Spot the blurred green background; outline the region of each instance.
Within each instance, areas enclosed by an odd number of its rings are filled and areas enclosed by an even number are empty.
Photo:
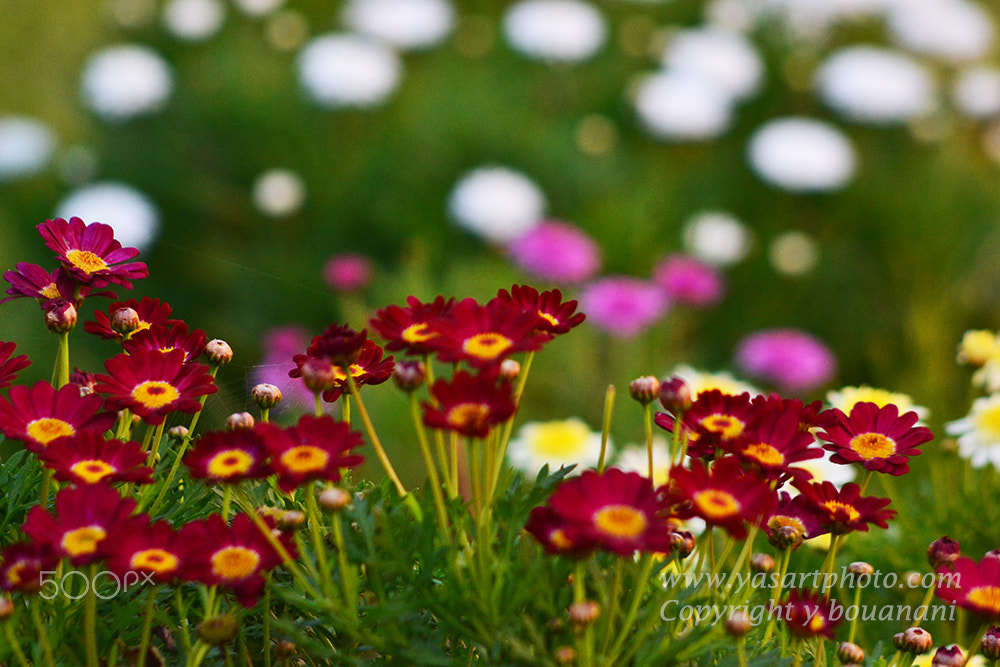
[[[774,22],[762,21],[749,34],[765,63],[762,91],[737,107],[731,127],[715,140],[663,142],[645,132],[627,96],[636,75],[656,69],[664,37],[680,28],[703,25],[709,3],[678,0],[662,3],[610,2],[598,5],[608,25],[607,39],[596,57],[577,64],[549,64],[525,58],[506,43],[500,26],[510,3],[483,0],[455,3],[456,23],[449,37],[432,49],[402,53],[403,80],[384,105],[369,109],[326,109],[310,102],[298,83],[294,58],[305,39],[343,29],[338,2],[288,0],[280,12],[303,32],[295,48],[275,48],[268,35],[271,18],[249,16],[227,1],[225,23],[207,41],[185,42],[163,28],[163,2],[0,0],[0,115],[30,116],[50,126],[58,142],[51,166],[32,177],[0,182],[0,267],[28,261],[55,267],[33,227],[53,215],[57,203],[83,181],[120,180],[146,194],[160,211],[160,237],[142,254],[152,273],[129,296],[156,296],[172,304],[177,317],[233,344],[237,360],[223,372],[215,420],[248,407],[246,393],[265,332],[277,324],[300,323],[315,334],[330,322],[346,320],[360,329],[379,306],[440,294],[488,299],[500,288],[529,280],[498,251],[450,222],[447,195],[461,176],[478,165],[501,164],[526,174],[547,194],[549,216],[573,222],[599,242],[604,272],[647,278],[660,258],[683,249],[681,228],[698,211],[727,210],[751,228],[755,241],[745,261],[726,269],[727,298],[713,310],[676,309],[643,336],[622,342],[587,324],[551,345],[535,364],[524,418],[581,416],[598,427],[605,387],[645,374],[663,375],[680,362],[706,370],[731,369],[734,345],[748,333],[767,327],[798,327],[826,341],[839,360],[836,378],[807,399],[844,385],[865,383],[908,393],[932,410],[931,426],[966,414],[969,371],[954,363],[955,346],[965,329],[1000,327],[998,164],[982,148],[989,121],[968,119],[948,105],[946,87],[956,68],[923,58],[942,83],[942,106],[917,122],[874,127],[839,119],[804,81],[826,54],[845,44],[885,42],[885,28],[878,19],[839,22],[816,44],[793,43]],[[854,143],[859,169],[849,185],[831,194],[793,194],[767,185],[746,164],[746,141],[764,121],[787,114],[814,117],[839,125]],[[98,49],[121,42],[147,45],[162,55],[174,72],[174,89],[163,111],[118,122],[105,121],[81,104],[80,77],[86,59]],[[55,341],[45,330],[36,304],[21,299],[0,307],[0,340],[14,340],[38,362],[24,378],[47,378]],[[273,219],[254,208],[251,192],[257,176],[275,167],[296,171],[306,184],[306,203],[293,215]],[[378,270],[365,292],[342,299],[327,288],[320,272],[328,257],[341,251],[369,254]],[[792,277],[773,269],[767,243],[789,229],[813,237],[820,257],[813,271]],[[115,346],[74,332],[72,364],[98,371]],[[590,153],[579,142],[581,123],[596,117],[612,129],[609,149]],[[620,406],[623,440],[640,437],[636,412]],[[372,401],[403,405],[401,396],[374,391]],[[84,305],[83,320],[108,303],[97,299]]]

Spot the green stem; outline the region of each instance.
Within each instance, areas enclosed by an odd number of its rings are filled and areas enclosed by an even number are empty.
[[[310,480],[304,487],[304,492],[312,540],[316,554],[320,577],[320,585],[324,593],[329,595],[328,588],[331,576],[329,564],[327,557],[325,541],[321,533],[321,516],[317,505],[315,489],[315,481]]]
[[[352,376],[348,372],[347,379],[350,394],[355,400],[358,412],[368,436],[385,471],[391,480],[400,496],[405,499],[408,494],[386,453],[375,430],[369,414],[358,392],[357,386]],[[420,519],[418,506],[418,519]]]
[[[266,581],[265,586],[262,607],[262,646],[264,653],[264,661],[265,667],[271,667],[272,662],[271,655],[271,635],[270,631],[271,611],[271,571],[264,576]]]
[[[653,440],[652,421],[652,415],[651,402],[643,402],[643,418],[646,441],[647,456],[648,462],[648,476],[651,485],[655,487],[654,478]]]
[[[42,647],[43,657],[48,667],[55,667],[56,664],[46,628],[41,616],[39,606],[39,598],[35,598],[30,601],[29,605],[29,611],[38,636],[38,640]]]
[[[52,385],[57,389],[61,388],[69,383],[70,374],[69,367],[69,332],[58,333],[58,345],[56,359],[54,368]]]
[[[147,592],[147,597],[140,640],[138,660],[138,667],[145,667],[148,649],[150,641],[156,590],[155,588],[150,588]]]
[[[616,658],[620,653],[629,635],[629,631],[634,623],[643,599],[649,584],[650,576],[654,562],[653,555],[647,553],[642,556],[641,565],[635,588],[632,593],[632,599],[626,616],[615,644],[605,659],[609,665],[618,664]]]
[[[770,600],[772,604],[777,604],[781,597],[783,590],[783,580],[789,566],[792,549],[786,547],[781,558],[781,563],[779,567],[779,574],[771,593]],[[775,615],[769,614],[769,618],[763,641],[764,645],[771,639],[776,623]]]
[[[934,584],[928,588],[922,601],[921,606],[917,608],[919,609],[927,610],[934,597],[935,588]],[[926,613],[924,617],[916,618],[912,627],[919,627],[926,618]]]
[[[338,561],[343,589],[345,604],[351,615],[352,619],[356,618],[358,603],[358,595],[356,585],[355,573],[347,558],[346,543],[344,537],[343,529],[339,514],[334,514],[331,520],[337,552]]]
[[[603,473],[605,467],[608,443],[610,435],[611,420],[613,412],[616,393],[615,385],[608,385],[605,395],[602,425],[602,432],[600,452],[597,470],[598,473]]]
[[[207,395],[200,397],[201,407],[193,416],[188,429],[188,433],[184,438],[169,472],[148,513],[152,516],[155,516],[156,511],[159,507],[172,483],[179,469],[186,451],[194,436],[194,431],[207,398]],[[145,493],[139,501],[139,506],[137,511],[141,512],[144,506],[144,502],[148,496]],[[213,367],[210,373],[213,377],[218,367]]]
[[[0,623],[3,627],[4,633],[7,639],[8,646],[10,647],[16,658],[18,663],[21,667],[31,667],[29,662],[21,647],[14,630],[13,624],[8,619]]]
[[[417,432],[419,445],[426,469],[442,535],[449,546],[453,544],[449,523],[445,506],[437,464],[434,462],[427,438],[426,430],[420,417],[419,406],[415,392],[409,392],[409,400],[411,415]]]
[[[969,646],[969,649],[962,664],[964,666],[969,665],[973,657],[978,653],[983,637],[989,629],[990,625],[989,623],[982,623],[974,639]]]
[[[522,366],[512,398],[515,408],[519,406],[522,395],[525,388],[528,375],[535,355],[535,351],[529,351]],[[509,440],[512,432],[513,424],[513,416],[505,424],[499,447],[499,460],[504,459]]]
[[[89,565],[88,576],[89,583],[84,601],[84,626],[87,667],[99,667],[99,662],[97,649],[96,630],[96,606],[97,600],[96,589],[97,563]]]

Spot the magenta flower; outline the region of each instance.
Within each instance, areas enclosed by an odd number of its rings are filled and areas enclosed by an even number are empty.
[[[635,337],[665,315],[668,309],[667,293],[655,284],[626,276],[613,276],[596,281],[585,288],[579,299],[581,311],[587,314],[588,320],[601,329],[619,338],[630,338]]]
[[[591,278],[599,271],[601,262],[598,247],[595,241],[577,227],[561,221],[547,221],[508,243],[506,250],[513,262],[533,279],[570,284],[583,282]]]
[[[254,367],[252,373],[253,384],[267,383],[278,387],[284,399],[277,409],[284,410],[311,410],[315,404],[315,395],[298,379],[288,377],[288,368],[294,355],[298,354],[309,345],[311,337],[306,329],[297,325],[285,325],[270,329],[263,337],[262,348],[262,357],[259,365]]]
[[[675,254],[667,257],[655,268],[653,275],[654,282],[664,289],[672,302],[697,307],[705,307],[714,305],[722,299],[724,292],[724,280],[719,271],[702,261],[687,255]]]
[[[738,346],[735,356],[736,365],[745,373],[772,382],[783,392],[805,392],[823,385],[830,380],[835,371],[836,361],[832,353],[824,343],[811,335],[792,329],[772,329],[759,331],[744,338]]]
[[[365,289],[371,280],[372,263],[365,255],[344,253],[330,257],[323,270],[323,276],[328,286],[333,290],[339,292],[357,292]]]

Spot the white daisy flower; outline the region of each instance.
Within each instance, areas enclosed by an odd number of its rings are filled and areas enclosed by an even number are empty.
[[[49,163],[55,148],[55,135],[49,127],[32,118],[16,116],[0,117],[0,182],[9,181],[34,175],[42,171]]]
[[[159,213],[155,205],[145,194],[126,184],[108,181],[87,185],[72,192],[57,205],[55,216],[66,219],[76,216],[88,222],[99,222],[110,225],[114,230],[116,239],[125,247],[134,247],[140,250],[147,249],[159,233]]]
[[[153,113],[162,109],[171,94],[173,85],[173,74],[169,65],[158,53],[147,47],[134,45],[120,45],[107,48],[91,56],[85,63],[81,80],[81,94],[85,105],[108,121],[122,121],[137,116]]]
[[[921,423],[928,417],[929,411],[926,407],[915,405],[912,399],[909,395],[872,387],[868,385],[846,386],[838,390],[828,392],[826,396],[827,403],[848,415],[855,404],[861,402],[871,402],[881,407],[890,404],[896,405],[900,414],[912,411],[917,414]]]
[[[183,40],[195,42],[207,40],[219,32],[225,20],[225,8],[220,0],[171,0],[164,6],[163,15],[164,23],[168,31],[175,36]]]
[[[398,88],[402,75],[402,64],[396,53],[375,40],[355,34],[329,34],[312,39],[300,52],[297,61],[299,79],[310,98],[319,104],[332,108],[347,107],[373,107],[381,104]]]
[[[981,6],[967,0],[908,0],[894,3],[886,16],[888,29],[895,42],[908,50],[940,58],[949,62],[968,62],[984,57],[993,46],[995,31],[990,14]]]
[[[685,248],[698,258],[716,267],[723,267],[736,264],[743,260],[749,251],[753,241],[751,233],[744,223],[729,213],[721,212],[703,212],[697,214],[686,222],[683,237]]]
[[[354,31],[380,40],[393,47],[404,50],[429,48],[437,45],[447,38],[455,25],[455,12],[449,0],[350,0],[344,5],[341,16],[345,24]]]
[[[991,463],[1000,471],[1000,393],[995,393],[986,397],[982,397],[975,400],[968,415],[963,418],[947,423],[944,428],[949,435],[957,436],[958,452],[960,456],[969,460],[974,467],[981,467],[987,463]]]
[[[693,398],[697,398],[698,394],[705,391],[716,390],[732,395],[737,395],[747,392],[752,396],[760,395],[761,391],[751,384],[736,378],[730,372],[720,372],[712,373],[701,371],[687,365],[679,365],[664,377],[676,376],[683,379],[690,387]]]
[[[752,96],[759,90],[764,74],[763,61],[753,44],[742,35],[716,28],[709,27],[679,31],[671,37],[661,61],[665,69],[692,73],[710,80],[735,99],[744,99]]]
[[[952,98],[956,106],[968,116],[979,119],[992,117],[1000,114],[1000,70],[994,68],[980,67],[974,67],[961,72],[952,87]]]
[[[638,444],[630,443],[623,448],[616,459],[614,466],[628,472],[636,472],[648,478],[649,472],[648,452],[645,444]],[[668,441],[660,435],[653,435],[653,486],[658,487],[668,482],[671,465]]]
[[[844,133],[832,125],[818,120],[796,117],[773,120],[759,128],[750,139],[747,150],[748,159],[753,169],[762,179],[775,186],[793,192],[823,192],[841,189],[850,182],[856,172],[856,157],[851,143]]]
[[[491,242],[503,244],[518,238],[536,227],[541,221],[545,212],[546,200],[540,188],[525,175],[505,167],[481,167],[463,175],[450,194],[447,208],[458,225]]]
[[[633,104],[640,119],[652,135],[660,139],[679,141],[694,141],[710,139],[723,134],[731,125],[734,99],[720,86],[705,76],[683,71],[668,70],[640,77],[634,88]]]
[[[503,19],[504,34],[513,49],[530,58],[558,62],[576,62],[590,59],[604,44],[608,30],[602,14],[591,4],[577,0],[522,0],[508,7]]]
[[[516,437],[511,439],[508,445],[507,456],[511,465],[529,475],[535,475],[544,465],[548,464],[551,472],[565,466],[575,465],[574,474],[579,474],[583,469],[596,467],[600,457],[601,433],[592,431],[585,422],[577,418],[541,422],[529,422],[521,426]]]
[[[253,186],[252,197],[255,206],[263,213],[271,217],[282,217],[293,214],[299,210],[304,202],[306,194],[305,184],[299,175],[289,170],[281,169],[274,169],[261,174],[256,180]]]

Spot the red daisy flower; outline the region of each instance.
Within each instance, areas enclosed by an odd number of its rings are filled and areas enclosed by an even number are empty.
[[[792,463],[823,457],[825,452],[821,449],[811,446],[815,441],[810,432],[800,430],[799,415],[792,411],[779,413],[769,413],[765,417],[754,420],[737,440],[732,449],[739,460],[746,466],[758,470],[765,478],[783,481],[789,477],[800,479],[809,479],[812,475],[803,469],[791,467]]]
[[[130,572],[146,574],[157,583],[166,583],[183,577],[187,553],[193,546],[184,539],[179,531],[174,530],[166,521],[151,522],[149,515],[141,515],[134,518],[128,526],[114,526],[108,535],[106,561],[110,571],[123,578]]]
[[[255,429],[260,435],[271,457],[271,469],[278,474],[278,487],[288,493],[307,481],[321,479],[336,482],[340,480],[340,471],[345,468],[357,467],[365,460],[361,455],[349,453],[351,449],[361,446],[363,441],[360,433],[351,430],[347,423],[337,421],[328,415],[318,417],[306,414],[302,416],[295,426],[283,429],[269,423],[258,424]]]
[[[182,321],[178,321],[169,326],[154,324],[143,329],[134,331],[127,339],[122,342],[122,348],[126,353],[133,354],[140,349],[155,350],[161,352],[167,352],[174,349],[181,349],[186,353],[185,362],[190,363],[196,362],[204,351],[207,340],[206,334],[202,330],[197,329],[189,333],[187,324]]]
[[[820,636],[833,639],[835,630],[844,614],[844,609],[836,601],[828,599],[813,591],[796,590],[791,591],[787,600],[782,606],[781,612],[787,628],[795,636],[804,639]]]
[[[15,543],[5,547],[0,555],[0,588],[7,591],[29,594],[37,593],[42,589],[43,573],[53,573],[58,565],[59,558],[48,543],[26,542]]]
[[[567,332],[584,321],[586,316],[582,313],[575,313],[578,303],[574,300],[563,302],[561,290],[556,289],[540,293],[533,287],[521,285],[513,285],[510,291],[500,290],[495,298],[488,303],[486,307],[495,307],[507,312],[514,313],[520,311],[537,313],[541,319],[536,328],[540,331],[552,334],[561,334]]]
[[[148,277],[148,268],[144,262],[128,262],[140,253],[136,248],[123,248],[115,238],[112,226],[100,223],[85,224],[81,218],[73,217],[69,221],[59,218],[49,220],[37,227],[47,246],[56,253],[56,258],[73,278],[84,284],[98,288],[114,283],[128,289],[132,288],[132,280]]]
[[[829,458],[832,462],[842,464],[860,462],[865,469],[898,476],[909,472],[908,457],[922,453],[916,447],[933,439],[933,433],[926,427],[913,425],[920,419],[915,412],[908,412],[900,416],[896,405],[888,404],[881,408],[873,402],[861,402],[853,405],[849,418],[837,408],[831,409],[824,431],[817,436],[828,443],[824,448],[835,453]]]
[[[782,414],[788,412],[794,413],[798,420],[800,430],[808,431],[814,427],[822,426],[819,416],[823,411],[823,403],[819,399],[805,405],[800,398],[785,398],[776,393],[755,396],[751,401],[754,414],[762,415],[773,414]]]
[[[817,515],[823,528],[834,534],[845,534],[856,530],[868,532],[868,524],[873,523],[884,529],[887,528],[887,521],[895,516],[896,510],[884,509],[891,502],[889,498],[861,497],[859,484],[851,482],[846,484],[839,490],[829,480],[818,483],[810,483],[796,484],[807,507]]]
[[[115,297],[113,293],[108,291],[92,292],[90,286],[80,284],[60,268],[50,272],[38,265],[29,263],[18,263],[13,271],[7,271],[2,277],[12,286],[5,291],[9,296],[0,300],[0,304],[16,298],[34,298],[41,304],[60,298],[71,302],[78,307],[85,297],[92,296]]]
[[[96,391],[107,395],[109,405],[116,409],[127,409],[138,415],[149,424],[161,424],[169,413],[179,411],[193,414],[201,408],[200,396],[216,392],[216,386],[207,366],[200,364],[187,364],[185,351],[178,349],[163,353],[154,350],[138,349],[132,355],[120,354],[107,360],[104,366],[109,373],[96,376],[99,382]]]
[[[239,514],[234,517],[231,526],[227,526],[221,516],[213,514],[205,519],[186,524],[181,530],[181,543],[191,545],[183,575],[185,579],[202,583],[209,586],[216,585],[233,591],[241,605],[252,608],[265,586],[263,573],[274,568],[281,563],[281,557],[247,515]],[[287,551],[294,556],[290,533],[285,533],[278,538]]]
[[[9,387],[16,378],[19,372],[31,365],[31,361],[27,355],[20,355],[16,357],[11,356],[16,348],[15,342],[0,342],[0,389]]]
[[[423,422],[430,427],[456,431],[465,435],[482,438],[486,436],[493,425],[504,422],[512,416],[515,410],[510,382],[505,381],[497,384],[497,371],[488,369],[474,376],[464,371],[457,372],[450,382],[443,379],[436,381],[429,391],[436,403],[423,402]]]
[[[617,468],[609,468],[602,474],[587,469],[579,476],[563,482],[550,497],[548,506],[565,524],[564,533],[572,545],[592,543],[599,548],[624,556],[631,556],[635,551],[669,553],[672,547],[672,528],[667,519],[660,516],[666,508],[659,494],[655,492],[649,479],[635,472],[624,472]]]
[[[744,431],[758,413],[752,406],[749,393],[745,392],[739,395],[726,394],[718,390],[701,391],[683,416],[682,423],[688,436],[688,454],[693,457],[711,459],[718,449],[728,453],[732,444],[742,436]]]
[[[0,397],[0,429],[7,437],[25,442],[28,449],[35,452],[41,451],[50,443],[58,438],[74,435],[81,431],[90,430],[101,433],[111,428],[117,418],[113,412],[102,412],[103,400],[97,395],[81,395],[80,388],[69,384],[56,391],[48,382],[37,382],[32,388],[18,385],[10,388],[9,399]]]
[[[357,386],[382,384],[391,377],[395,364],[392,356],[383,359],[383,349],[373,341],[365,340],[359,357],[346,368]],[[339,366],[328,361],[307,355],[296,355],[293,359],[298,366],[289,373],[290,378],[303,376],[303,368],[308,364],[316,364],[312,371],[319,369],[328,379],[328,386],[322,392],[323,401],[335,402],[347,389],[347,373]]]
[[[427,341],[428,345],[437,351],[440,361],[453,362],[466,361],[475,366],[481,367],[497,363],[513,353],[540,349],[544,343],[551,339],[551,335],[535,330],[540,320],[537,312],[514,312],[497,306],[489,307],[479,305],[474,299],[465,299],[454,305],[447,319],[439,319],[433,327],[440,335]]]
[[[939,576],[935,594],[945,602],[967,609],[984,621],[995,624],[1000,622],[1000,558],[988,554],[978,563],[968,557],[961,557],[956,560],[953,567],[941,566],[936,570]]]
[[[533,508],[524,529],[537,540],[546,552],[550,554],[578,558],[588,555],[593,549],[596,542],[576,526],[547,505]]]
[[[37,455],[45,466],[54,471],[55,479],[81,485],[121,482],[144,484],[152,483],[153,469],[145,465],[147,458],[140,443],[132,441],[107,440],[99,433],[92,431],[81,431],[75,435],[54,440]]]
[[[98,335],[106,339],[122,341],[123,336],[111,328],[111,319],[118,310],[125,308],[130,308],[138,313],[139,323],[134,333],[148,328],[153,325],[171,326],[182,321],[168,318],[173,310],[168,303],[147,297],[143,297],[141,301],[130,299],[126,301],[113,302],[109,307],[107,313],[95,311],[95,321],[84,322],[84,330],[89,333]]]
[[[293,359],[298,367],[289,373],[289,377],[299,377],[302,364],[307,357],[319,358],[341,367],[347,367],[358,360],[363,349],[367,336],[366,329],[358,332],[345,325],[331,324],[321,334],[314,337],[304,355],[296,355]]]
[[[809,539],[828,533],[822,526],[819,518],[801,495],[792,496],[785,492],[781,492],[776,506],[762,523],[763,528],[772,544],[782,549],[799,546],[803,540]],[[783,533],[778,531],[791,528]]]
[[[680,519],[686,519],[695,516],[701,517],[707,524],[721,526],[737,539],[741,539],[747,535],[746,523],[755,523],[770,512],[777,500],[776,494],[767,482],[756,475],[744,472],[738,460],[733,457],[725,457],[716,461],[709,472],[699,459],[691,461],[690,469],[676,466],[670,470],[670,482],[662,489]]]
[[[267,477],[270,473],[267,463],[268,454],[260,433],[255,429],[238,429],[240,430],[208,432],[198,439],[183,461],[195,479],[205,479],[220,483],[237,483],[245,479],[256,479]]]
[[[445,300],[443,296],[437,296],[432,302],[425,304],[410,295],[407,299],[408,308],[393,305],[378,311],[375,318],[370,319],[370,324],[387,342],[386,349],[390,351],[405,350],[407,354],[416,355],[427,354],[433,350],[427,343],[439,335],[434,328],[438,320],[448,316],[455,303],[454,299]]]
[[[58,555],[69,558],[74,565],[81,566],[105,556],[104,546],[106,538],[113,527],[132,522],[130,517],[137,504],[130,498],[123,498],[111,487],[100,484],[90,484],[78,487],[68,487],[60,490],[55,499],[55,517],[39,506],[32,507],[21,529],[36,542],[50,544]]]

